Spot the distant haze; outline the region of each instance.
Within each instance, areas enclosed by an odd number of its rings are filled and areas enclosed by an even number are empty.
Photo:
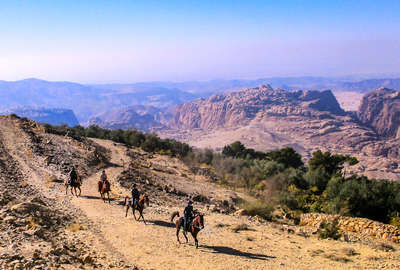
[[[83,83],[123,83],[165,80],[177,81],[243,78],[250,79],[275,76],[336,76],[360,74],[384,74],[398,72],[400,68],[400,1],[187,1],[44,1],[5,1],[1,8],[0,74],[2,80],[16,80],[31,77],[36,77],[54,81],[75,81]]]

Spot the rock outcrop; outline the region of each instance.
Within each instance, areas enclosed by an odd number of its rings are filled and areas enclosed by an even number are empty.
[[[226,127],[234,127],[240,125],[246,125],[252,120],[262,115],[277,116],[285,117],[292,116],[307,117],[316,111],[322,119],[326,113],[337,115],[344,115],[344,113],[331,91],[287,91],[280,89],[273,89],[268,85],[263,85],[258,87],[244,90],[226,95],[214,95],[207,99],[201,99],[178,106],[175,110],[173,119],[171,125],[177,128],[191,129],[198,128],[208,130]]]
[[[400,92],[382,87],[365,95],[363,98],[358,111],[358,116],[362,123],[372,127],[380,136],[392,138],[400,138]]]

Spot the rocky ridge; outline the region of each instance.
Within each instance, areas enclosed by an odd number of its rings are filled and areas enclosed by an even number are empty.
[[[330,113],[334,115],[344,115],[344,111],[340,107],[333,94],[329,91],[287,91],[280,89],[273,89],[268,85],[263,85],[258,87],[244,90],[225,95],[214,95],[207,99],[201,99],[180,105],[175,109],[173,119],[171,123],[172,127],[187,129],[193,129],[197,128],[209,130],[248,124],[251,120],[264,116],[280,116],[285,117],[290,116],[307,117],[311,117],[313,112],[320,112],[314,115],[318,118],[330,117],[325,113]]]
[[[358,116],[362,123],[371,127],[381,136],[391,138],[400,138],[400,92],[383,87],[380,88],[365,95],[362,100],[358,112]]]
[[[215,95],[205,100],[198,100],[178,106],[175,112],[171,126],[171,130],[164,130],[159,132],[162,137],[172,137],[198,147],[203,148],[207,147],[219,150],[223,146],[239,140],[248,147],[263,151],[268,151],[289,146],[299,152],[306,160],[310,157],[312,152],[318,149],[335,153],[355,155],[360,161],[359,165],[345,172],[363,174],[373,178],[385,178],[393,180],[400,180],[400,164],[399,140],[394,137],[388,139],[384,138],[372,128],[360,121],[356,113],[347,113],[343,111],[330,91],[295,91],[291,92],[278,89],[273,89],[269,86],[261,86],[226,95]],[[389,109],[398,106],[387,103],[386,113],[377,112],[379,121],[395,125],[396,120],[383,120],[387,117],[395,119],[397,114]]]

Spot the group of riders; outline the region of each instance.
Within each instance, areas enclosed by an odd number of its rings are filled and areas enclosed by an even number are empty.
[[[184,230],[188,231],[191,223],[193,219],[195,211],[194,212],[193,206],[193,202],[189,199],[186,206],[184,210]],[[140,192],[137,188],[137,186],[134,182],[131,189],[132,201],[132,206],[133,210],[136,207],[140,197]],[[68,185],[72,185],[78,181],[78,175],[76,171],[75,167],[72,167],[70,171],[69,176]],[[103,183],[107,180],[107,176],[105,170],[103,170],[100,179]]]

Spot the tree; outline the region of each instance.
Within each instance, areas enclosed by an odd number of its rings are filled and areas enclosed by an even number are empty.
[[[343,168],[343,164],[347,163],[350,165],[354,165],[358,163],[357,159],[348,155],[339,155],[335,154],[333,155],[329,152],[323,152],[319,150],[315,152],[314,151],[312,157],[309,161],[309,169],[312,171],[316,170],[319,168],[323,168],[328,175],[331,176],[335,174],[339,174]]]
[[[301,159],[301,155],[297,153],[294,149],[290,147],[287,147],[282,149],[273,151],[267,153],[268,158],[272,160],[282,164],[287,168],[291,167],[294,168],[298,168],[304,166],[304,164]]]

